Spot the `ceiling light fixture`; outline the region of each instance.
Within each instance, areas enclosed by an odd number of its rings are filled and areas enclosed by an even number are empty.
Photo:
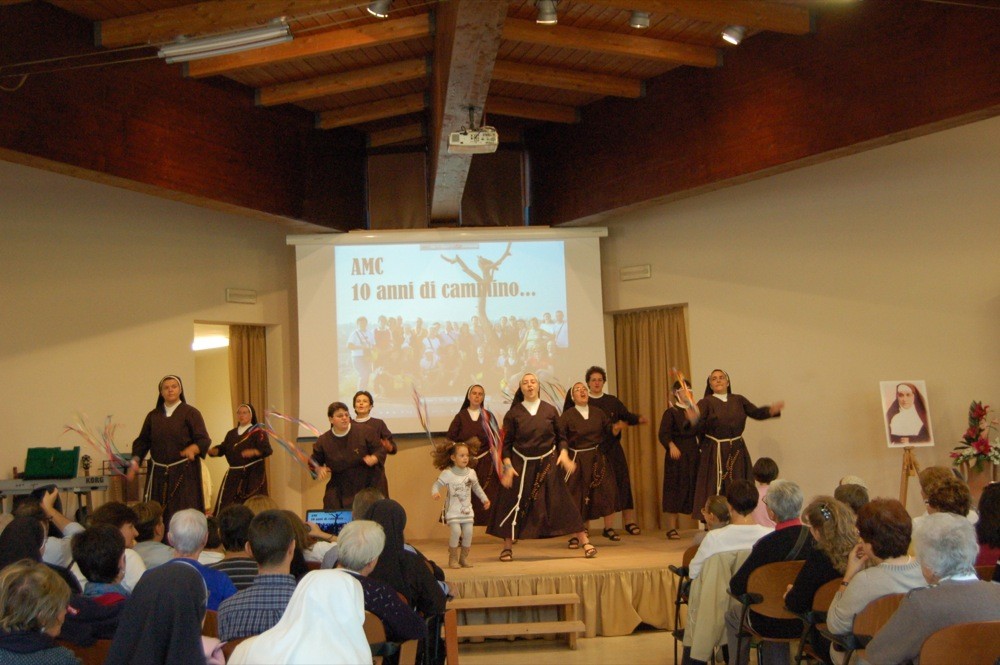
[[[650,22],[650,16],[649,12],[634,10],[632,10],[629,22],[630,27],[637,29],[644,29],[649,28]]]
[[[370,14],[378,18],[387,18],[392,4],[392,0],[375,0],[368,5],[367,10]]]
[[[540,24],[551,25],[559,23],[556,11],[557,0],[536,0],[535,4],[537,12],[536,23]]]
[[[208,37],[188,39],[183,37],[161,47],[158,52],[159,57],[165,59],[168,64],[184,62],[249,50],[291,41],[293,38],[287,25],[282,21],[270,26]]]
[[[744,26],[740,26],[730,26],[723,30],[722,35],[722,39],[728,43],[738,47],[745,35],[746,29]]]

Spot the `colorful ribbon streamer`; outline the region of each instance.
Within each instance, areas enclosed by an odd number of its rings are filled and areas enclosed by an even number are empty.
[[[65,425],[63,433],[71,431],[76,433],[102,456],[106,456],[111,463],[110,467],[115,474],[125,476],[123,469],[129,466],[123,455],[114,443],[114,435],[119,425],[111,422],[112,415],[106,417],[103,430],[99,432],[95,431],[84,414],[76,413],[76,425]]]

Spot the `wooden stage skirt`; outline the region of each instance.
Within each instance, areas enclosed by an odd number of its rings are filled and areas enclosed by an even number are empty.
[[[503,541],[486,535],[478,526],[475,530],[470,558],[473,568],[448,569],[447,538],[412,542],[414,546],[444,568],[453,596],[459,598],[518,596],[576,592],[581,599],[580,615],[586,624],[585,637],[629,635],[641,622],[660,629],[673,629],[673,601],[676,591],[676,578],[668,569],[669,564],[680,565],[683,552],[691,543],[690,537],[669,541],[659,532],[650,535],[630,536],[618,529],[622,541],[612,542],[600,535],[600,529],[591,529],[591,541],[598,549],[597,557],[585,560],[582,549],[567,549],[567,538],[521,541],[514,546],[513,562],[498,561]],[[459,613],[459,623],[501,623],[556,620],[556,608],[469,610]]]

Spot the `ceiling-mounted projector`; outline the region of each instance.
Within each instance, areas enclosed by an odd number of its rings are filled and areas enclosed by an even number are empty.
[[[475,129],[469,129],[450,133],[449,140],[448,152],[452,154],[475,154],[492,153],[496,151],[499,143],[499,137],[495,128],[486,126]]]

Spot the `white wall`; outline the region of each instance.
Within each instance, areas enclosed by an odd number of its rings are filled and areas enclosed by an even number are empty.
[[[714,367],[730,372],[735,391],[760,404],[784,398],[788,405],[781,420],[748,424],[747,440],[753,457],[767,455],[777,460],[784,477],[801,482],[807,494],[830,493],[841,475],[856,474],[866,479],[875,495],[898,496],[902,452],[886,448],[878,386],[879,379],[926,379],[937,447],[917,450],[921,465],[947,463],[947,454],[964,431],[968,404],[974,399],[1000,406],[1000,345],[1000,259],[997,242],[1000,231],[1000,117],[739,186],[621,216],[608,223],[609,235],[601,247],[605,307],[608,311],[687,303],[695,389]],[[651,263],[653,276],[650,280],[620,282],[619,267]],[[911,482],[910,509],[920,508]]]
[[[23,467],[27,446],[80,446],[77,435],[60,433],[79,410],[97,425],[110,413],[120,426],[116,439],[119,448],[128,452],[146,413],[155,405],[157,381],[167,372],[184,378],[188,402],[199,405],[199,390],[195,383],[195,357],[190,348],[194,322],[268,324],[269,396],[278,409],[293,403],[294,307],[294,252],[285,245],[285,231],[277,225],[238,217],[0,161],[0,311],[4,325],[0,340],[0,371],[5,387],[0,404],[0,422],[4,422],[6,443],[0,451],[0,477],[8,478],[11,467]],[[297,507],[301,478],[289,471],[285,458],[274,462],[273,494]],[[259,301],[254,306],[225,303],[226,287],[256,289]],[[210,431],[214,439],[221,439],[224,431]]]

